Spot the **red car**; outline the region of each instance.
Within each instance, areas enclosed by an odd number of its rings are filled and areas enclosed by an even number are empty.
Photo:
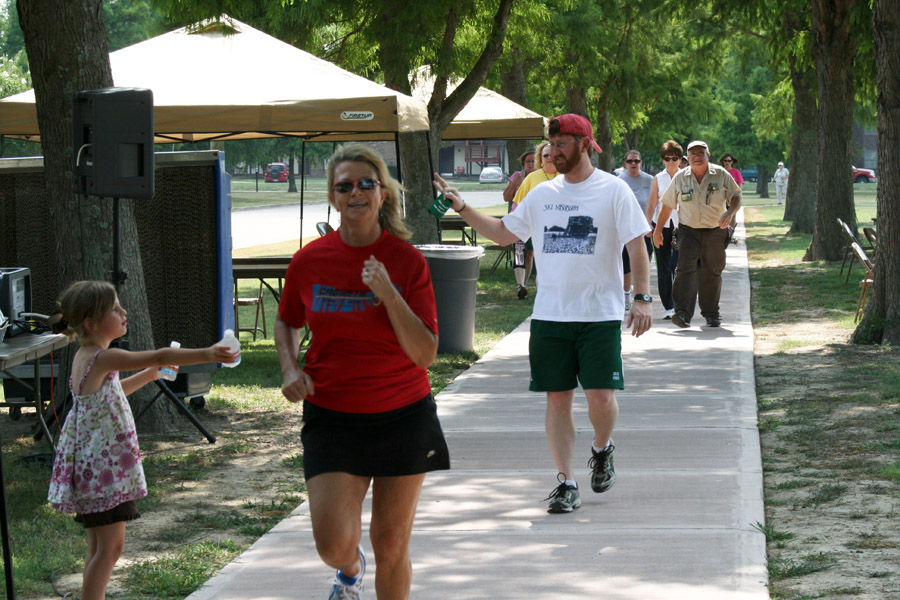
[[[852,181],[855,183],[861,183],[876,182],[876,176],[874,171],[870,169],[860,168],[853,166],[852,169]]]
[[[265,182],[287,182],[289,174],[287,165],[284,163],[271,163],[267,165],[265,173]]]

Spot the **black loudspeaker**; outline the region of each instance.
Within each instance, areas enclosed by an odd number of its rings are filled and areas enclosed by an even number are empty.
[[[121,198],[148,199],[154,196],[154,139],[153,96],[151,90],[135,88],[105,88],[77,92],[74,99],[73,122],[73,146],[75,157],[76,188],[78,192],[87,195]]]

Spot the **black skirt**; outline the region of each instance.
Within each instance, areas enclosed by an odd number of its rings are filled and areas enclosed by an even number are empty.
[[[117,522],[134,520],[140,517],[135,501],[131,500],[120,504],[108,510],[96,513],[77,513],[74,520],[80,523],[86,528],[91,528],[109,525]]]
[[[405,476],[450,468],[449,453],[437,415],[434,397],[430,395],[411,405],[387,412],[370,414],[340,412],[326,409],[305,401],[303,407],[303,426],[301,437],[304,448],[304,472],[307,480],[323,472],[342,472],[369,477]]]

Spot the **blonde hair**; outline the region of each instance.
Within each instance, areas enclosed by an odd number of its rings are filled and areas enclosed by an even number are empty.
[[[327,169],[327,185],[329,201],[332,202],[335,173],[337,166],[345,162],[359,162],[369,164],[375,171],[382,187],[387,193],[379,214],[379,222],[384,229],[396,237],[406,240],[412,237],[412,233],[405,225],[402,209],[402,195],[403,189],[400,183],[390,175],[387,165],[382,157],[369,147],[357,144],[350,144],[338,148],[330,158]]]
[[[88,319],[101,319],[110,313],[114,308],[117,296],[116,291],[112,284],[102,281],[79,281],[72,284],[62,292],[57,303],[60,311],[60,315],[55,315],[53,327],[54,332],[65,334],[71,341],[75,336],[84,337],[84,322]]]

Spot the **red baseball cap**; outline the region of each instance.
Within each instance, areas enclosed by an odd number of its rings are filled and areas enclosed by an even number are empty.
[[[598,143],[594,140],[592,127],[590,121],[585,116],[571,113],[556,116],[551,120],[549,126],[549,131],[550,135],[568,135],[581,136],[590,139],[593,147],[598,153],[602,153],[602,150]]]

